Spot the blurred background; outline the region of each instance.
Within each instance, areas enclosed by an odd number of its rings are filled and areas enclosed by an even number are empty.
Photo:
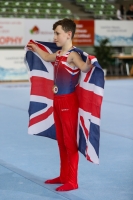
[[[2,0],[0,3],[0,82],[7,81],[28,81],[28,75],[24,60],[25,52],[24,48],[28,41],[31,39],[39,41],[53,41],[53,33],[52,26],[54,22],[65,17],[74,19],[77,25],[77,28],[75,36],[73,40],[73,44],[90,54],[96,55],[100,64],[104,70],[106,77],[133,77],[133,6],[133,2],[129,0],[73,0],[35,0],[37,1],[29,0],[22,1],[20,0],[8,1]]]

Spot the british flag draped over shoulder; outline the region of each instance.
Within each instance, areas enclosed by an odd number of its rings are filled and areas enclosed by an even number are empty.
[[[103,98],[104,84],[104,74],[102,69],[97,60],[94,56],[91,56],[79,49],[75,47],[74,50],[79,53],[84,61],[86,61],[88,55],[93,67],[88,73],[81,72],[80,79],[79,83],[76,89],[79,100],[78,126],[77,135],[78,150],[92,163],[99,164],[99,152],[100,130],[100,121],[101,107]],[[43,60],[34,52],[27,50],[25,58],[25,62],[28,67],[29,71],[31,86],[30,96],[29,113],[29,122],[28,133],[32,135],[37,135],[51,138],[52,139],[56,139],[56,135],[53,114],[53,96],[52,87],[54,83],[54,66],[53,68],[54,63],[47,62]],[[31,41],[36,43],[40,48],[49,53],[53,53],[59,50],[55,43],[43,42]]]

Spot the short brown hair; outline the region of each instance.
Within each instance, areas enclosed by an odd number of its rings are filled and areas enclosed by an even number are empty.
[[[63,19],[58,21],[53,24],[53,30],[55,30],[58,25],[61,25],[63,30],[66,32],[71,31],[72,33],[72,37],[73,39],[76,29],[76,25],[74,21],[70,19],[66,18]]]

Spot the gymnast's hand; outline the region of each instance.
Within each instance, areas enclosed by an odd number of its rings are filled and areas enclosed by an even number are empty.
[[[30,41],[27,45],[28,50],[30,50],[36,52],[38,47],[37,45],[31,42]]]
[[[91,63],[91,61],[89,57],[89,55],[86,60],[86,64],[88,65],[89,69],[90,70],[93,66]]]

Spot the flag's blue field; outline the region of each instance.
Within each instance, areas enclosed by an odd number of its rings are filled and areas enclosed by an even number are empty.
[[[47,185],[43,183],[46,179],[58,176],[59,172],[59,157],[57,144],[55,140],[50,139],[39,136],[31,136],[27,134],[29,97],[30,90],[29,83],[14,83],[0,84],[0,200],[63,200],[67,199],[76,200],[133,200],[133,79],[121,80],[105,80],[105,86],[104,99],[102,104],[101,123],[100,152],[100,165],[93,164],[87,161],[81,153],[80,156],[78,177],[79,183],[79,189],[67,192],[56,192],[55,189],[58,185]]]

